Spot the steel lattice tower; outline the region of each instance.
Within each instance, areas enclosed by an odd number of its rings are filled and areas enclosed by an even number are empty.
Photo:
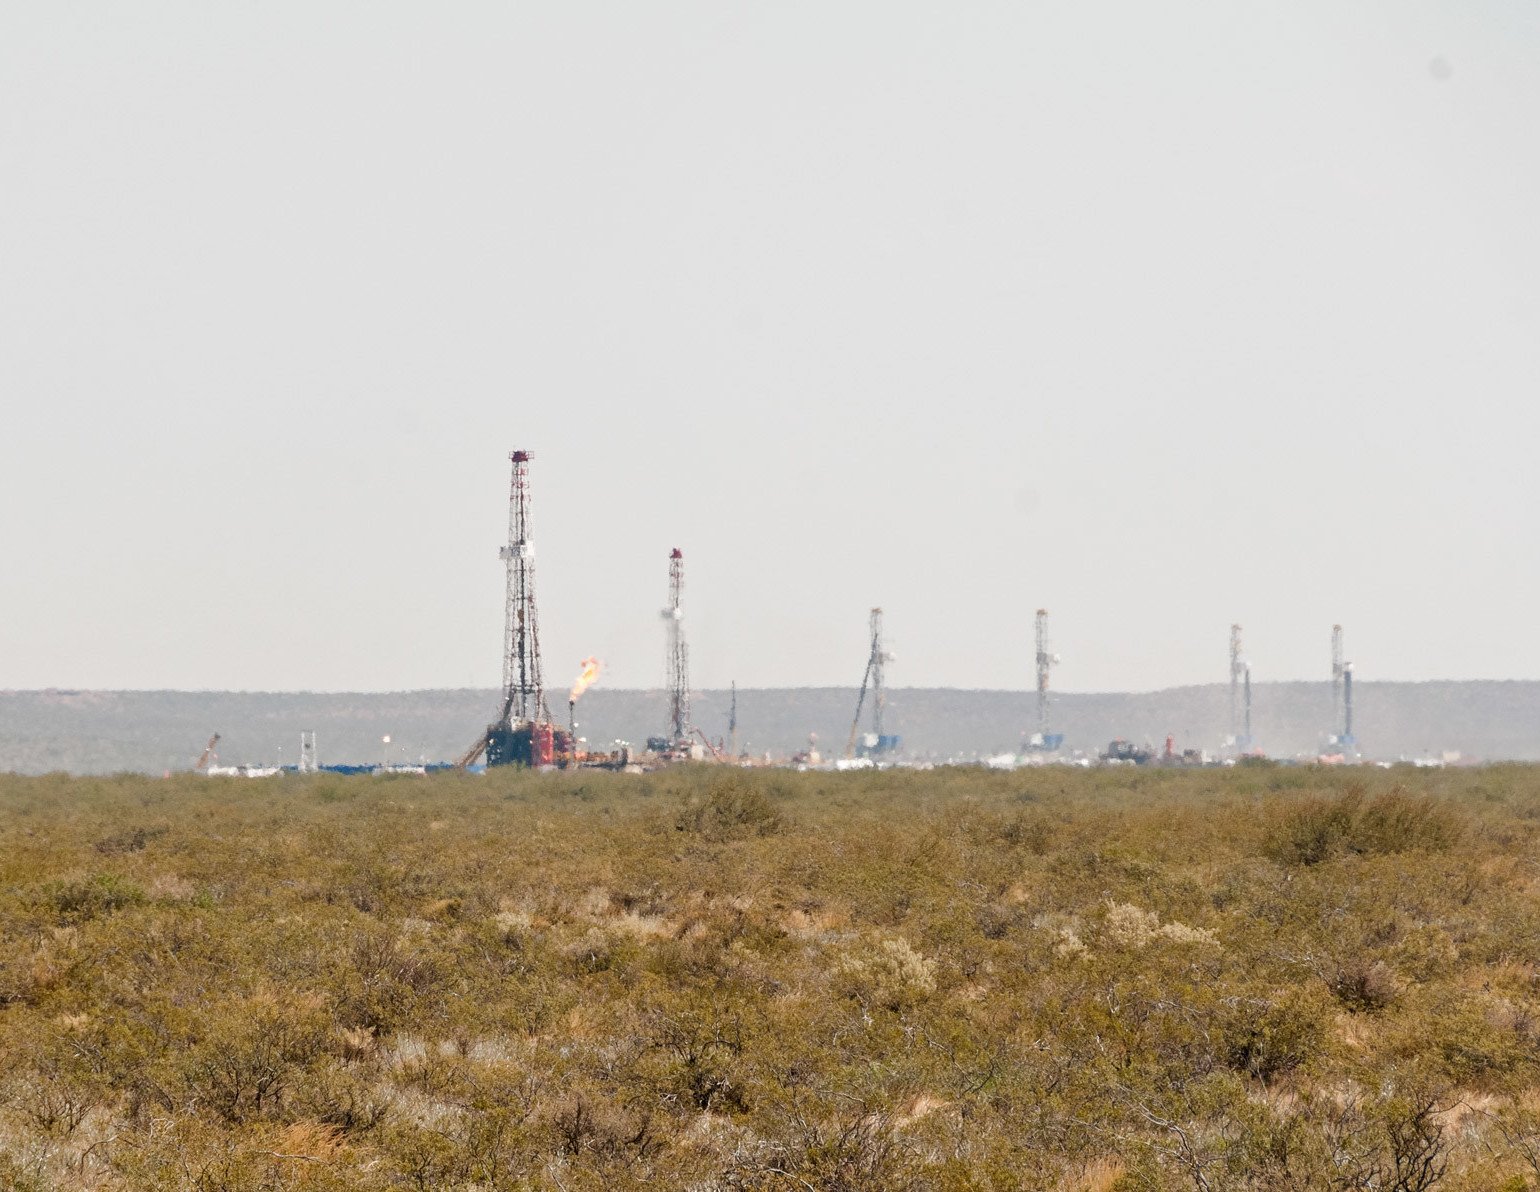
[[[1036,612],[1035,634],[1036,638],[1037,727],[1042,744],[1046,749],[1049,732],[1049,699],[1050,670],[1054,661],[1049,648],[1048,625],[1048,611],[1040,608]]]
[[[885,650],[882,637],[883,610],[879,607],[871,609],[869,619],[870,641],[869,654],[846,752],[847,758],[854,755],[861,714],[867,697],[867,691],[871,690],[873,709],[873,735],[877,738],[880,749],[883,732],[883,718],[885,706],[885,663],[893,658]]]
[[[1242,751],[1250,751],[1252,744],[1252,696],[1251,669],[1248,663],[1242,662],[1244,693],[1244,734],[1241,745]]]
[[[1242,656],[1242,627],[1238,624],[1232,624],[1230,631],[1230,734],[1232,741],[1238,744],[1240,738],[1239,711],[1240,684],[1246,667]]]
[[[1345,664],[1343,627],[1338,624],[1332,626],[1331,645],[1331,678],[1333,709],[1332,716],[1333,735],[1339,732],[1343,714]]]
[[[519,722],[550,719],[544,696],[535,591],[534,549],[530,537],[530,499],[528,469],[531,453],[517,450],[510,454],[512,466],[508,544],[499,551],[507,566],[503,676],[503,722],[510,725]]]
[[[729,721],[729,746],[730,756],[735,758],[739,757],[738,738],[736,684],[734,679],[731,686]]]
[[[1339,742],[1347,749],[1356,750],[1356,738],[1354,734],[1353,687],[1354,670],[1352,662],[1345,662],[1343,668],[1343,709],[1342,734]]]
[[[882,639],[882,626],[883,612],[881,608],[873,608],[870,613],[869,622],[871,641],[870,665],[873,708],[873,733],[880,739],[883,734],[883,721],[886,697],[884,664],[887,658]]]
[[[687,740],[690,729],[688,654],[683,628],[681,600],[683,581],[683,558],[681,549],[674,548],[669,557],[669,603],[663,614],[667,627],[667,661],[670,704],[670,729],[675,743]]]

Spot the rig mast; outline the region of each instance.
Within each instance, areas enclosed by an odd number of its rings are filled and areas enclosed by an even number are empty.
[[[1343,709],[1342,734],[1339,738],[1339,744],[1346,750],[1356,751],[1356,739],[1354,734],[1353,687],[1353,664],[1348,662],[1343,665]]]
[[[1035,634],[1036,648],[1037,728],[1038,743],[1046,750],[1049,741],[1050,669],[1058,660],[1050,653],[1048,633],[1048,611],[1040,608],[1036,612]]]
[[[729,733],[729,756],[736,759],[739,755],[736,685],[735,679],[731,684],[731,691],[728,729]]]
[[[1331,681],[1333,708],[1332,717],[1333,733],[1337,732],[1343,720],[1345,673],[1343,628],[1340,624],[1332,625],[1331,644]]]
[[[883,748],[883,717],[885,705],[885,682],[884,665],[891,657],[885,650],[882,639],[882,624],[883,612],[881,608],[872,608],[869,619],[870,641],[869,654],[846,751],[847,759],[854,756],[861,715],[869,689],[872,694],[873,720],[872,735],[876,737],[875,748]]]
[[[1230,734],[1232,742],[1238,746],[1240,741],[1239,706],[1240,686],[1246,666],[1242,656],[1242,627],[1238,624],[1232,624],[1230,631]]]
[[[667,627],[667,662],[670,708],[670,729],[672,740],[675,744],[685,743],[691,733],[689,698],[688,652],[683,630],[681,600],[683,581],[683,557],[680,548],[674,548],[669,555],[669,603],[663,614]]]
[[[1240,752],[1249,752],[1252,746],[1252,696],[1251,669],[1248,663],[1243,662],[1244,714],[1244,735],[1239,743]]]
[[[544,693],[535,596],[534,551],[530,536],[529,452],[516,450],[509,455],[512,465],[508,541],[498,552],[506,565],[505,622],[502,657],[502,704],[497,718],[456,763],[459,770],[471,766],[485,753],[488,765],[550,765],[554,759],[555,732]]]
[[[512,465],[508,543],[499,552],[507,567],[503,675],[503,724],[550,719],[544,696],[535,591],[534,547],[530,537],[531,522],[528,466],[532,453],[516,450],[509,455]]]

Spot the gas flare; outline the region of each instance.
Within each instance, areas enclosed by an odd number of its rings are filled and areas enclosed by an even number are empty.
[[[581,673],[572,687],[569,696],[569,703],[575,703],[598,678],[601,666],[600,661],[594,657],[590,657],[583,660],[581,664]]]

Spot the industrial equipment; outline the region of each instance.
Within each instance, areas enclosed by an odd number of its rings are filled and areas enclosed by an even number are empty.
[[[1039,752],[1056,752],[1063,744],[1063,735],[1049,732],[1050,682],[1050,669],[1059,663],[1059,656],[1050,652],[1049,646],[1047,610],[1039,608],[1036,613],[1035,637],[1036,647],[1037,731],[1029,737],[1028,745],[1031,750]]]
[[[508,543],[498,552],[506,564],[506,586],[503,667],[503,703],[498,719],[489,725],[478,741],[456,762],[459,769],[472,765],[485,752],[488,766],[509,765],[542,766],[554,764],[558,752],[570,753],[569,732],[553,725],[543,687],[535,587],[534,548],[530,536],[530,495],[528,469],[531,453],[517,449],[509,455],[512,466]]]
[[[883,718],[886,700],[885,689],[885,664],[893,659],[883,645],[882,626],[883,612],[881,608],[872,608],[869,617],[870,643],[866,668],[860,689],[845,754],[847,760],[859,755],[868,757],[896,751],[901,741],[896,735],[886,735],[883,730]],[[858,735],[861,716],[869,688],[872,693],[872,730],[862,736],[858,746]]]
[[[209,739],[202,753],[197,760],[194,766],[194,771],[203,771],[218,761],[216,749],[221,737],[216,731]]]
[[[666,625],[667,649],[667,676],[669,695],[669,727],[672,743],[677,747],[687,747],[691,735],[688,654],[682,619],[683,555],[676,546],[669,555],[669,602],[662,615]]]

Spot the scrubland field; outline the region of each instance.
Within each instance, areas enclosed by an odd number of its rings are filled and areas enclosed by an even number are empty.
[[[1540,1189],[1540,768],[1459,771],[985,772],[806,774],[689,768],[649,775],[523,775],[271,780],[0,778],[0,1189],[632,1189],[1448,1189]]]

